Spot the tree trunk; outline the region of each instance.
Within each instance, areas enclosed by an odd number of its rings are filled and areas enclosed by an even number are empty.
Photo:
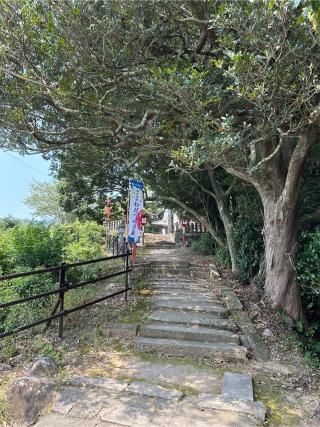
[[[289,157],[288,165],[279,145],[275,150],[273,154],[264,156],[260,162],[260,171],[256,176],[237,169],[232,165],[226,165],[225,170],[253,184],[259,193],[263,202],[264,210],[265,253],[266,267],[266,276],[265,291],[270,298],[274,307],[281,307],[291,318],[304,320],[299,288],[296,281],[296,273],[295,269],[297,253],[297,207],[300,185],[304,164],[311,147],[316,142],[318,127],[310,126],[309,130],[300,135],[298,142],[291,153],[286,153]]]
[[[303,317],[300,295],[296,279],[296,273],[295,269],[297,252],[297,230],[296,201],[289,205],[285,205],[281,197],[275,200],[263,195],[262,200],[264,208],[265,257],[266,265],[266,271],[265,292],[272,302],[272,306],[282,308],[292,319],[302,319]]]
[[[213,190],[214,196],[218,209],[224,228],[229,253],[231,261],[232,272],[236,275],[239,271],[236,256],[236,245],[234,240],[233,231],[233,223],[232,219],[228,205],[228,195],[222,189],[220,184],[217,180],[213,169],[209,167],[207,169],[211,185]]]
[[[224,242],[224,241],[220,236],[217,230],[215,230],[214,226],[210,223],[208,219],[207,219],[194,209],[190,208],[187,204],[173,196],[158,196],[158,200],[168,201],[176,204],[182,208],[187,212],[189,213],[203,225],[204,225],[215,241],[218,245],[219,246],[223,246]]]
[[[232,271],[235,275],[236,274],[240,271],[239,270],[236,257],[236,245],[234,240],[233,231],[233,223],[228,209],[225,205],[225,203],[219,203],[217,200],[217,205],[224,228],[228,249],[230,255]]]

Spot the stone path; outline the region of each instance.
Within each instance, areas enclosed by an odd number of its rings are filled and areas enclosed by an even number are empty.
[[[153,305],[148,318],[139,327],[133,345],[138,354],[134,356],[123,355],[108,371],[109,375],[92,376],[88,375],[74,376],[65,381],[57,392],[50,413],[44,416],[36,423],[36,427],[62,427],[145,426],[200,427],[229,426],[239,427],[262,426],[265,418],[265,409],[263,405],[254,401],[251,376],[228,373],[228,365],[220,365],[221,362],[239,363],[245,367],[247,350],[240,342],[236,324],[229,318],[228,311],[221,301],[214,296],[205,279],[194,279],[189,263],[174,258],[171,262],[155,264],[150,282],[154,292],[152,300]],[[190,360],[209,360],[213,367],[205,366]],[[158,261],[162,250],[168,252],[168,247],[158,250]],[[143,355],[154,355],[148,359]]]
[[[185,268],[185,277],[180,277],[169,275],[162,275],[151,281],[151,285],[154,292],[153,305],[151,313],[146,324],[141,326],[136,341],[136,350],[161,355],[207,359],[214,361],[223,361],[246,360],[247,349],[240,345],[239,336],[236,332],[237,328],[234,322],[228,318],[228,310],[206,288],[206,281],[202,279],[191,279],[187,277],[188,267],[182,262],[177,261],[169,266],[171,270],[174,266],[178,272]]]

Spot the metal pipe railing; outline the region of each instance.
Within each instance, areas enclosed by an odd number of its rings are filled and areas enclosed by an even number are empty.
[[[131,288],[129,285],[129,275],[132,270],[129,266],[129,258],[131,254],[129,247],[125,247],[123,253],[107,257],[67,264],[63,262],[61,265],[48,268],[35,270],[27,272],[15,273],[0,276],[0,282],[33,275],[39,275],[54,272],[59,272],[59,288],[11,301],[0,303],[0,309],[2,309],[26,303],[27,302],[47,297],[56,294],[60,295],[54,307],[51,315],[25,325],[20,326],[14,329],[0,333],[0,339],[17,333],[34,327],[41,324],[46,323],[48,327],[54,319],[59,319],[59,337],[63,338],[63,329],[64,317],[69,314],[88,307],[97,303],[114,297],[123,293],[125,294],[125,301],[127,301],[127,293]],[[96,299],[84,304],[79,305],[70,309],[65,309],[65,294],[75,289],[115,277],[121,275],[125,275],[125,287],[119,291]],[[68,270],[72,268],[96,263],[106,261],[116,260],[114,259],[124,259],[125,268],[120,271],[113,272],[109,274],[97,277],[97,278],[74,284],[68,282],[66,278]]]

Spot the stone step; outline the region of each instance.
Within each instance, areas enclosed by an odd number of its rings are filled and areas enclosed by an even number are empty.
[[[209,294],[208,291],[204,290],[200,290],[200,289],[196,292],[187,288],[184,289],[178,288],[169,289],[165,288],[152,288],[154,292],[154,294],[160,297],[162,297],[175,298],[173,299],[179,298],[184,299],[182,298],[190,299],[195,297],[198,298],[203,298],[208,300],[211,301],[213,300],[212,294]]]
[[[211,343],[186,340],[181,340],[158,338],[137,337],[135,340],[135,346],[136,350],[144,352],[153,353],[159,355],[164,355],[176,357],[190,357],[198,359],[207,359],[219,361],[242,361],[246,360],[247,348],[233,344],[221,343]]]
[[[206,302],[198,301],[191,302],[184,300],[164,300],[156,298],[154,302],[154,306],[156,309],[167,310],[174,310],[178,311],[179,310],[187,312],[191,312],[212,313],[224,317],[228,316],[228,311],[220,305],[215,304]]]
[[[175,311],[155,310],[149,315],[148,319],[151,321],[193,325],[203,326],[234,331],[237,331],[236,325],[230,319],[226,319],[220,316],[209,313],[204,313]]]
[[[210,275],[210,273],[209,272],[201,271],[201,272],[190,270],[190,277],[194,279],[209,279]]]
[[[176,277],[163,275],[157,280],[156,281],[154,277],[151,277],[150,282],[151,284],[156,285],[177,286],[196,286],[200,287],[201,285],[206,284],[206,280],[204,279],[199,280],[195,280],[189,277]]]
[[[167,266],[180,267],[189,268],[190,265],[188,261],[174,260],[155,260],[151,261],[151,267],[169,267]]]
[[[224,375],[223,387],[222,392],[222,396],[223,396],[232,400],[241,400],[254,401],[252,379],[251,375],[241,373],[225,372]]]
[[[189,282],[190,283],[176,282],[169,283],[164,282],[160,283],[151,283],[151,286],[155,288],[161,288],[170,290],[171,289],[187,289],[195,291],[200,290],[201,290],[205,283],[195,283]]]
[[[170,400],[180,400],[183,396],[182,392],[172,388],[168,388],[158,385],[136,380],[129,383],[128,380],[119,380],[111,378],[99,376],[94,377],[86,376],[73,376],[65,382],[64,386],[76,387],[82,389],[94,389],[98,390],[101,389],[113,393],[123,392],[149,396]]]
[[[151,384],[146,382],[138,381],[134,381],[127,386],[126,392],[133,393],[150,397],[176,401],[182,399],[183,395],[181,391],[173,389],[168,389],[162,386],[155,384]]]
[[[158,284],[152,286],[152,289],[167,292],[170,296],[170,292],[174,291],[179,292],[182,296],[185,292],[189,292],[189,294],[197,295],[201,295],[205,292],[201,286],[189,285],[184,285],[180,284],[174,285]]]
[[[176,249],[176,247],[175,245],[165,244],[158,245],[152,244],[149,244],[145,245],[146,248],[151,249],[161,250],[162,249]]]
[[[158,300],[162,302],[167,301],[177,301],[192,302],[199,303],[203,302],[207,303],[211,303],[215,305],[218,305],[215,299],[214,300],[211,296],[204,294],[195,294],[192,292],[185,293],[183,292],[167,292],[157,291],[157,289],[154,293],[155,297],[155,301],[159,301]]]
[[[158,298],[166,300],[178,300],[191,302],[196,301],[201,301],[215,304],[216,300],[213,299],[211,295],[208,295],[208,293],[201,292],[196,294],[193,292],[186,291],[182,292],[178,291],[172,291],[168,292],[160,290],[153,290],[153,293],[152,293],[155,298]]]
[[[139,336],[155,338],[166,338],[184,340],[190,340],[194,341],[222,343],[239,344],[240,340],[238,335],[230,331],[208,328],[206,327],[174,324],[156,323],[152,323],[150,324],[146,324],[141,327],[139,332]]]
[[[151,267],[151,270],[153,274],[166,273],[166,274],[183,275],[190,276],[190,272],[189,268],[169,266],[164,266],[162,267]]]
[[[209,289],[206,282],[196,282],[198,283],[190,282],[181,282],[175,281],[177,282],[160,282],[156,283],[150,282],[150,286],[156,289],[156,288],[168,290],[180,289],[183,290],[189,290],[194,292],[206,290],[206,288]]]
[[[248,400],[237,400],[230,398],[226,396],[214,396],[206,394],[200,394],[199,396],[197,405],[204,409],[212,409],[215,414],[217,410],[218,411],[225,411],[225,413],[232,412],[249,416],[260,421],[259,425],[265,421],[266,414],[266,410],[263,404],[259,402],[255,402]]]
[[[177,278],[169,276],[163,276],[160,278],[155,277],[151,278],[150,282],[153,283],[157,284],[158,283],[164,283],[164,282],[169,284],[172,283],[189,283],[198,284],[199,282],[187,277],[185,278]],[[205,282],[205,280],[201,280],[200,282]]]

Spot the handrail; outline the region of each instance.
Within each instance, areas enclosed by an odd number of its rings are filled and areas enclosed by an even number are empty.
[[[50,267],[43,269],[33,270],[28,272],[14,273],[9,274],[0,276],[0,281],[8,280],[23,277],[39,274],[49,273],[50,272],[59,271],[61,268],[60,264],[59,266]],[[68,268],[96,263],[99,262],[111,260],[124,257],[126,256],[126,252],[125,254],[114,255],[112,256],[99,258],[91,260],[85,261],[81,261],[74,263],[64,263],[64,265]]]
[[[129,282],[129,274],[132,270],[129,264],[129,258],[132,254],[127,247],[125,253],[121,254],[68,264],[63,262],[61,265],[27,272],[15,273],[0,276],[0,281],[10,280],[23,277],[42,274],[59,271],[59,288],[11,301],[0,303],[0,309],[22,304],[31,301],[57,294],[59,295],[58,300],[54,307],[51,315],[44,318],[28,324],[20,326],[12,330],[0,333],[0,339],[17,333],[41,324],[46,322],[48,327],[53,319],[59,319],[59,336],[62,340],[63,332],[63,320],[64,316],[102,301],[124,293],[125,295],[125,301],[127,301],[127,293],[131,288]],[[121,275],[125,275],[125,287],[119,291],[88,302],[84,304],[68,309],[64,308],[64,294],[75,289],[115,277]],[[125,268],[121,270],[89,280],[74,284],[67,282],[66,277],[66,272],[71,268],[95,263],[117,259],[125,258]]]

